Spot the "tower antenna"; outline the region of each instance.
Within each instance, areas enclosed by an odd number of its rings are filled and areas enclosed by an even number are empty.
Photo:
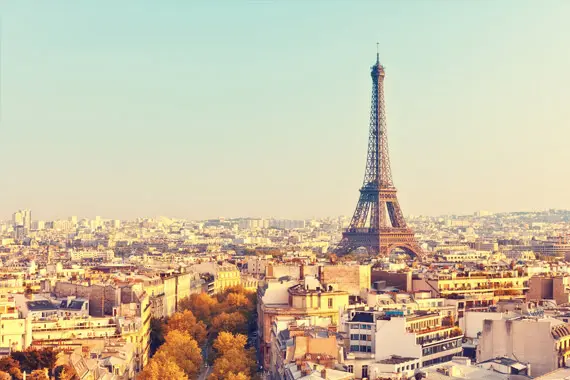
[[[377,64],[381,63],[379,61],[379,42],[376,43],[377,47]]]

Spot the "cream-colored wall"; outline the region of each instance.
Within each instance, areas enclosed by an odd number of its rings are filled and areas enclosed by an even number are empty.
[[[533,376],[540,376],[557,368],[557,352],[555,348],[555,341],[551,334],[551,323],[547,320],[533,320],[529,319],[519,320],[485,320],[483,324],[483,330],[479,345],[477,352],[477,361],[483,361],[502,356],[514,358],[522,362],[530,362]]]

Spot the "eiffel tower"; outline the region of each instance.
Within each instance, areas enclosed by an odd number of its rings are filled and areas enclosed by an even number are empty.
[[[357,206],[349,226],[343,233],[342,239],[334,251],[339,254],[346,254],[358,248],[364,248],[372,255],[386,256],[394,249],[399,248],[413,257],[422,257],[423,253],[415,237],[412,229],[408,228],[399,205],[396,193],[396,189],[393,185],[388,148],[384,94],[383,89],[384,85],[385,71],[379,60],[379,52],[375,64],[371,69],[371,76],[373,81],[368,150],[365,174]]]

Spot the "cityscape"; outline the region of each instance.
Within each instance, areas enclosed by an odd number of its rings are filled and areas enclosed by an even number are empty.
[[[369,120],[359,127],[351,115],[345,128],[359,129],[362,165],[337,174],[353,191],[336,191],[336,181],[321,185],[299,172],[299,182],[279,182],[284,172],[252,169],[259,161],[231,166],[240,156],[201,140],[186,142],[183,135],[143,142],[125,125],[114,125],[117,136],[126,132],[128,142],[157,150],[138,155],[121,146],[122,160],[109,142],[116,137],[96,128],[90,137],[74,131],[76,139],[61,146],[70,153],[62,163],[47,155],[35,160],[36,172],[22,170],[34,151],[4,161],[36,180],[33,190],[14,180],[0,192],[0,380],[418,380],[422,379],[557,380],[570,379],[570,207],[566,208],[545,183],[552,180],[567,194],[565,160],[557,170],[558,176],[542,181],[537,173],[516,177],[520,193],[507,193],[508,172],[499,170],[491,183],[471,173],[468,193],[444,186],[447,195],[429,193],[430,183],[420,180],[409,186],[421,163],[403,156],[414,155],[412,132],[401,133],[407,99],[398,89],[411,66],[387,66],[390,54],[413,54],[386,47],[382,40],[368,43],[367,59],[355,70],[349,60],[327,61],[327,66],[350,66],[353,74],[332,83],[341,90],[343,80],[372,84],[370,93],[346,95],[358,99],[368,98],[369,114],[357,120]],[[210,14],[202,22],[215,22],[211,12],[264,8],[276,27],[300,6],[283,2],[236,4],[220,2],[216,5],[168,5],[145,8],[147,12],[169,10],[171,19]],[[205,149],[200,161],[183,165],[204,165],[209,174],[197,179],[194,186],[179,186],[178,177],[199,177],[196,171],[181,172],[176,154],[185,143],[197,150]],[[498,134],[490,136],[480,159],[482,169],[490,156],[521,166],[505,153],[516,137],[503,142],[504,150],[491,151]],[[87,55],[114,43],[98,41],[102,34],[91,40],[67,36],[80,44],[70,49]],[[331,211],[308,217],[318,207],[299,193],[329,194]],[[364,13],[366,2],[332,4],[325,18],[335,19],[339,11]],[[219,137],[227,144],[253,148],[229,133],[232,128],[247,128],[241,119],[233,126],[220,126]],[[326,172],[320,154],[305,154],[301,163],[308,173]],[[442,213],[420,213],[417,205],[422,198],[441,200]],[[6,146],[16,144],[15,119],[8,107]],[[425,10],[422,2],[410,2],[407,9],[386,0],[392,18],[402,10]],[[524,197],[519,210],[505,211],[496,199]],[[447,141],[471,156],[476,139]],[[254,188],[269,183],[284,188],[261,199]],[[353,214],[337,215],[335,203],[352,199]],[[467,17],[450,3],[427,1],[430,6]],[[449,212],[457,198],[474,206],[467,212]],[[279,141],[257,130],[255,140],[261,147]],[[222,92],[240,81],[210,77]],[[528,15],[515,12],[504,3],[495,10],[512,11],[519,29]],[[288,145],[284,163],[294,167],[298,152]],[[546,20],[567,24],[560,5]],[[112,19],[123,10],[119,4],[108,20],[111,29],[128,21]],[[213,214],[228,206],[227,217],[196,218],[188,215]],[[182,187],[187,205],[182,205],[168,188]],[[207,185],[222,176],[224,197]],[[529,189],[535,194],[534,209],[523,211]],[[261,108],[271,106],[269,92],[256,100]],[[257,159],[272,168],[274,155],[264,153]],[[92,142],[99,147],[93,164],[87,159]],[[436,151],[435,138],[422,142],[426,151]],[[78,161],[78,168],[61,172],[61,164]],[[126,38],[130,32],[119,27],[112,40]],[[309,209],[304,217],[292,217],[294,207]],[[489,5],[465,2],[475,13]],[[251,35],[242,47],[263,45]],[[252,210],[238,217],[232,204]],[[342,121],[343,108],[326,106]],[[96,96],[78,102],[97,108]],[[253,65],[264,59],[253,54],[244,61]],[[101,198],[122,192],[105,207]],[[449,165],[462,159],[462,153],[448,156]],[[77,121],[61,110],[61,122]],[[251,102],[245,97],[234,100],[243,108]],[[545,132],[554,152],[557,138]],[[66,10],[67,4],[54,2],[54,10]],[[306,11],[316,15],[313,2],[308,1]],[[308,73],[302,91],[311,91]],[[537,2],[527,9],[545,12]],[[33,15],[47,15],[40,4]],[[248,28],[242,19],[236,35]],[[211,201],[221,208],[206,212]],[[7,6],[14,15],[27,13]],[[148,40],[142,49],[157,48]],[[31,133],[30,144],[42,138]],[[190,104],[180,108],[201,112]],[[16,74],[3,68],[2,77]],[[354,171],[363,179],[352,182]],[[312,139],[310,131],[298,139]],[[251,189],[250,198],[239,191]],[[271,11],[284,16],[272,19]],[[224,165],[213,164],[221,156]],[[135,47],[131,40],[122,47]],[[327,144],[315,138],[314,145]],[[149,210],[162,211],[150,217]],[[329,155],[341,156],[334,148]],[[487,201],[492,207],[479,209]],[[396,117],[390,118],[393,103]]]

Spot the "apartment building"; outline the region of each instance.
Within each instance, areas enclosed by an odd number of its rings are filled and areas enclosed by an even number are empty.
[[[500,357],[506,357],[530,364],[533,376],[539,376],[570,364],[570,325],[559,320],[551,318],[529,317],[517,317],[513,318],[503,318],[496,320],[484,319],[482,332],[477,349],[477,361],[481,362]]]
[[[449,304],[457,305],[459,317],[463,317],[465,310],[476,308],[485,308],[501,299],[524,298],[529,289],[529,277],[515,270],[506,271],[469,271],[445,273],[439,272],[433,273],[429,272],[415,275],[413,282],[414,291],[430,291],[437,297],[447,298]]]
[[[25,349],[31,341],[31,329],[29,325],[32,320],[22,318],[16,306],[16,303],[13,295],[4,295],[0,297],[0,347],[8,350],[9,351],[20,351]]]
[[[225,289],[230,287],[237,286],[241,285],[241,273],[235,265],[227,263],[223,265],[217,266],[215,274],[214,289],[214,293],[220,293]]]
[[[556,301],[557,305],[564,305],[570,303],[570,276],[564,275],[544,275],[540,276],[534,276],[529,279],[529,290],[526,296],[529,301],[537,301],[550,299]]]
[[[349,317],[345,324],[345,331],[349,341],[347,358],[345,364],[347,370],[352,371],[357,379],[367,377],[374,372],[378,373],[386,371],[386,361],[382,361],[395,355],[399,357],[397,368],[406,375],[412,375],[420,368],[439,363],[450,361],[453,356],[461,355],[463,334],[460,328],[453,325],[453,321],[437,312],[402,310],[383,311],[377,310],[349,310]]]
[[[288,281],[284,279],[269,281],[263,286],[258,289],[258,313],[259,349],[261,354],[262,364],[265,368],[269,368],[271,355],[271,333],[272,325],[277,317],[282,316],[318,318],[330,318],[331,324],[338,325],[339,321],[339,313],[348,306],[348,292],[339,290],[336,284],[323,284],[313,277],[306,277],[303,281],[292,280]]]

